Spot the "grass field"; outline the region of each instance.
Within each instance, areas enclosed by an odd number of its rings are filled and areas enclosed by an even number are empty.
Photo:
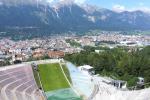
[[[65,78],[63,74],[59,65],[60,64],[55,63],[57,64],[40,64],[39,67],[39,71],[41,80],[43,87],[43,88],[45,92],[59,89],[68,88],[70,87]]]
[[[72,83],[69,71],[67,67],[65,66],[67,65],[62,65],[63,71],[64,69],[65,75],[66,75],[68,80],[69,80],[70,83]]]

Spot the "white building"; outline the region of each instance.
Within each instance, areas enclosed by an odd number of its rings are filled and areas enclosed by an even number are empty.
[[[91,75],[95,74],[94,68],[92,66],[88,65],[83,65],[85,66],[80,66],[78,67],[79,71],[80,71],[84,74],[87,75]]]

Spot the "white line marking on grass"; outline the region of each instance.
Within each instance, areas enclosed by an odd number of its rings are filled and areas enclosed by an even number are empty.
[[[48,100],[48,99],[43,88],[43,84],[42,84],[40,75],[38,71],[37,70],[38,77],[42,91],[42,95],[43,94],[45,99]]]
[[[67,77],[63,69],[61,63],[60,65],[60,61],[59,64],[62,72],[65,77],[65,78],[72,89],[79,97],[80,95],[73,87]]]

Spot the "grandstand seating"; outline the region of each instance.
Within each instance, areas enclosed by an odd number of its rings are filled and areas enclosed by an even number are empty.
[[[0,100],[43,100],[43,97],[41,92],[38,88],[35,82],[33,74],[32,67],[30,65],[26,64],[21,64],[19,65],[9,66],[1,68],[0,69]]]

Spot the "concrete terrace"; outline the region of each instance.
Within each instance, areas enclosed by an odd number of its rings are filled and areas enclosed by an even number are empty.
[[[0,68],[0,100],[42,100],[44,99],[40,91],[39,91],[34,79],[34,76],[33,75],[31,66],[28,64],[18,64],[20,65],[15,65],[3,67]]]

